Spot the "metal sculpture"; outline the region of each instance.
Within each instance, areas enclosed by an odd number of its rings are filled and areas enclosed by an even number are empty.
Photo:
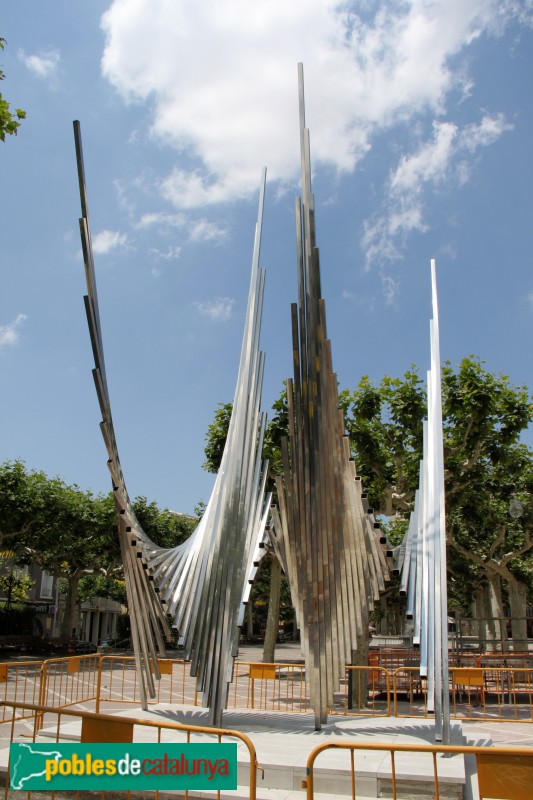
[[[262,176],[246,318],[233,410],[222,461],[211,497],[198,527],[184,544],[171,549],[163,549],[149,539],[135,517],[120,464],[106,378],[88,210],[80,128],[79,122],[74,122],[74,130],[82,212],[80,227],[88,294],[84,299],[95,363],[93,374],[102,416],[101,429],[107,451],[117,512],[119,538],[124,569],[134,651],[142,707],[147,708],[147,696],[155,696],[154,678],[160,678],[158,655],[165,654],[165,640],[171,637],[171,627],[177,629],[204,703],[210,710],[210,723],[220,727],[238,644],[238,625],[249,572],[253,569],[255,542],[264,536],[266,514],[263,502],[267,467],[260,459],[267,414],[259,412],[265,355],[258,350],[265,274],[259,264],[266,170]]]
[[[363,493],[344,430],[343,414],[339,407],[336,376],[332,367],[331,343],[326,334],[325,303],[321,296],[319,254],[315,238],[315,213],[311,182],[309,130],[305,127],[303,67],[299,64],[299,94],[302,196],[296,200],[298,303],[291,306],[294,373],[294,380],[287,380],[289,420],[289,437],[282,442],[283,476],[277,479],[278,508],[273,508],[271,540],[289,581],[298,626],[300,630],[317,730],[325,722],[346,663],[351,663],[355,651],[368,645],[368,611],[385,587],[388,571],[385,555],[380,545],[384,540]]]
[[[406,616],[413,621],[413,644],[420,646],[420,675],[427,678],[427,710],[435,713],[435,739],[450,744],[448,653],[448,628],[444,478],[439,324],[435,261],[431,260],[433,318],[430,324],[431,354],[431,368],[428,372],[428,420],[424,424],[424,450],[420,470],[419,488],[416,493],[414,509],[410,517],[409,526],[400,551],[397,567],[401,572],[400,593],[407,598]]]

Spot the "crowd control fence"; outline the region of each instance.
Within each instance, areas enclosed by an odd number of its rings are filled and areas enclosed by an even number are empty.
[[[89,710],[104,712],[112,708],[113,704],[140,706],[135,659],[130,656],[94,655],[76,657],[0,664],[0,722],[10,722],[12,711],[7,702],[28,703],[57,708],[83,706]],[[451,716],[457,719],[526,722],[533,722],[533,668],[531,657],[488,654],[475,659],[452,660],[449,671]],[[398,654],[366,667],[347,666],[329,713],[354,716],[430,717],[432,712],[427,705],[427,680],[415,659],[405,658],[401,664]],[[293,713],[310,713],[310,693],[304,665],[300,663],[256,663],[237,660],[234,665],[233,679],[229,686],[227,707]],[[149,705],[159,704],[202,706],[203,698],[197,687],[196,679],[190,675],[190,663],[179,659],[158,659],[161,680],[155,682],[156,695],[148,701]]]
[[[10,701],[16,701],[24,703],[36,703],[40,701],[42,665],[42,661],[29,661],[25,662],[7,662],[0,664],[0,703],[2,707],[0,714],[0,722],[9,722],[12,717],[12,708],[5,704]]]
[[[7,707],[12,709],[9,742],[59,742],[66,739],[77,740],[83,743],[121,742],[128,743],[139,741],[143,743],[190,743],[199,744],[216,742],[237,741],[238,749],[238,777],[240,796],[245,792],[249,800],[256,800],[257,771],[262,769],[258,764],[255,748],[250,738],[245,734],[236,730],[184,724],[171,721],[151,720],[101,714],[69,708],[53,708],[37,704],[18,703],[5,701]],[[43,800],[43,791],[10,791],[9,786],[9,764],[4,789],[4,800],[17,800],[22,796],[30,800]],[[203,789],[202,797],[218,800],[229,800],[235,792],[211,791]],[[54,795],[78,798],[86,794],[73,790],[50,794],[52,800]],[[99,800],[112,800],[117,797],[116,790],[108,791],[98,791]],[[26,724],[22,730],[19,720],[33,716],[34,722],[30,735]],[[157,800],[158,790],[143,792],[143,798]],[[194,793],[184,790],[180,796],[186,800]],[[136,792],[121,792],[122,796],[136,796]]]
[[[354,800],[365,795],[365,790],[358,784],[363,784],[368,766],[362,764],[365,753],[390,753],[390,777],[380,777],[379,796],[385,795],[393,800],[406,797],[406,791],[416,794],[412,779],[407,782],[402,777],[400,760],[405,758],[412,767],[415,756],[418,771],[432,787],[435,800],[445,796],[446,787],[449,782],[446,775],[447,759],[459,756],[475,758],[475,768],[472,780],[476,781],[480,800],[491,800],[496,797],[508,800],[530,800],[533,781],[533,753],[531,748],[458,746],[379,743],[363,742],[326,742],[314,748],[307,760],[307,777],[302,786],[307,792],[307,800],[315,800],[315,788],[315,761],[328,750],[345,750],[349,758],[349,770],[351,781],[351,794],[346,795]],[[384,764],[380,762],[380,775],[384,775],[386,771]],[[428,760],[425,765],[419,756],[426,756]]]

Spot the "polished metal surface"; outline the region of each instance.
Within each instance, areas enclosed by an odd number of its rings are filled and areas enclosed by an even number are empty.
[[[289,419],[289,436],[282,444],[283,475],[277,478],[278,507],[272,510],[271,541],[288,579],[300,633],[317,729],[325,722],[346,663],[351,663],[353,652],[367,645],[369,612],[388,578],[388,567],[380,541],[381,533],[372,511],[365,502],[350,452],[338,399],[337,382],[332,363],[331,344],[327,337],[325,303],[321,295],[319,252],[316,244],[314,199],[311,187],[310,138],[306,127],[302,64],[299,67],[299,92],[302,196],[296,200],[296,221],[298,302],[291,307],[294,376],[287,383]]]
[[[405,556],[402,566],[400,589],[407,597],[407,616],[413,618],[413,643],[420,645],[420,674],[427,678],[427,710],[435,714],[435,739],[448,744],[450,740],[449,677],[448,660],[448,628],[444,473],[439,324],[435,260],[431,261],[433,319],[430,324],[431,368],[428,372],[428,420],[424,424],[424,451],[420,471],[419,489],[416,494],[415,505],[404,542]]]
[[[270,498],[264,499],[267,464],[260,458],[267,416],[259,411],[265,356],[258,351],[265,272],[259,266],[266,170],[262,176],[246,317],[233,410],[222,460],[211,497],[199,525],[186,542],[176,548],[162,549],[146,535],[135,516],[122,472],[114,430],[105,370],[89,219],[80,127],[75,121],[74,130],[82,213],[80,228],[88,294],[84,299],[95,363],[93,374],[102,416],[101,431],[106,447],[117,511],[118,531],[124,570],[141,703],[146,708],[147,698],[156,696],[154,680],[160,678],[157,657],[165,654],[165,641],[171,638],[171,628],[177,629],[205,705],[210,708],[210,723],[220,727],[238,644],[239,629],[247,590],[258,559],[256,551],[259,542],[264,541]]]

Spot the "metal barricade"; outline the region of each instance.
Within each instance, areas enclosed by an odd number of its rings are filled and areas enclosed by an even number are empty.
[[[93,703],[98,713],[106,702],[140,705],[134,658],[130,656],[100,656],[96,654],[34,662],[8,662],[0,665],[0,701],[33,702],[57,708]],[[525,722],[533,722],[533,666],[502,667],[502,657],[484,656],[483,666],[450,666],[450,695],[452,716],[458,719]],[[420,675],[419,665],[406,662],[391,674],[383,665],[373,664],[368,667],[348,666],[329,713],[358,716],[428,717],[426,679]],[[268,664],[236,661],[226,708],[244,708],[305,713],[310,711],[309,687],[303,664],[285,663]],[[190,664],[180,659],[159,659],[161,678],[156,684],[156,696],[148,700],[149,704],[163,703],[196,706],[203,702],[194,677],[190,676]],[[4,703],[0,721],[10,721],[9,713]]]
[[[96,711],[100,711],[102,702],[115,702],[135,704],[139,704],[138,683],[136,677],[136,665],[134,657],[104,655],[100,657],[99,668]],[[198,698],[196,687],[196,679],[189,674],[191,664],[180,659],[158,659],[158,665],[162,680],[156,682],[156,697],[148,700],[148,704],[161,703],[176,703],[184,705],[198,705]]]
[[[383,667],[391,673],[395,670],[409,664],[418,663],[420,659],[420,650],[413,648],[399,648],[395,649],[390,648],[378,651],[371,651],[369,654],[369,664]]]
[[[9,707],[5,705],[6,701],[29,703],[36,703],[40,701],[42,661],[28,661],[26,662],[7,662],[0,664],[0,703],[2,707],[0,717],[0,722],[6,722],[11,720],[11,714]]]
[[[511,668],[451,667],[450,672],[451,714],[455,719],[472,720],[489,720],[495,722],[533,722],[533,669]],[[395,670],[392,676],[392,684],[394,699],[392,714],[396,717],[431,717],[427,704],[427,689],[426,678],[420,676],[419,667],[405,667]]]
[[[467,755],[476,757],[477,775],[480,800],[505,797],[509,800],[529,800],[531,796],[531,787],[533,780],[533,753],[532,748],[394,744],[386,744],[366,742],[327,742],[316,747],[311,753],[307,761],[307,780],[302,783],[307,792],[307,800],[315,800],[315,760],[325,751],[335,749],[348,751],[350,756],[351,795],[345,795],[356,800],[358,781],[362,782],[369,765],[364,765],[358,778],[354,755],[360,751],[375,752],[388,752],[390,756],[390,778],[384,776],[384,764],[380,762],[380,786],[378,790],[394,800],[406,796],[406,790],[413,794],[412,762],[407,786],[403,785],[400,768],[401,753],[410,757],[426,753],[431,764],[426,770],[426,780],[432,775],[433,790],[436,800],[443,794],[442,788],[445,759],[455,755]],[[417,760],[417,769],[421,770],[421,762]],[[332,770],[328,770],[330,784]]]
[[[98,677],[100,657],[96,654],[84,655],[46,660],[42,663],[41,686],[39,704],[44,706],[61,708],[87,702],[96,701],[98,689]]]
[[[486,713],[485,677],[483,669],[469,667],[467,668],[452,668],[450,672],[453,701],[453,713],[455,717],[461,716],[457,711],[457,699],[458,695],[464,700],[465,698],[467,704],[466,708],[470,714],[474,707],[482,707],[485,716]],[[467,715],[463,714],[463,718]]]
[[[480,668],[455,670],[451,671],[454,708],[456,718],[476,720],[481,718],[493,721],[514,722],[525,722],[529,723],[533,721],[533,669],[516,667],[512,668],[495,667],[489,668]],[[456,711],[457,693],[462,693],[467,706],[463,710]]]
[[[480,657],[479,653],[467,652],[449,652],[449,667],[475,667],[479,666],[479,661]]]
[[[413,717],[420,716],[424,717],[428,715],[427,706],[427,687],[426,678],[420,674],[420,664],[415,665],[399,667],[392,673],[393,711],[394,717]]]
[[[350,666],[345,667],[345,676],[341,686],[341,693],[336,700],[334,707],[329,709],[329,713],[356,716],[390,716],[391,681],[388,670],[380,666]]]
[[[305,676],[305,665],[290,663],[262,663],[236,661],[234,665],[233,681],[228,698],[227,708],[248,708],[277,711],[300,712],[310,712],[310,706],[309,687]]]
[[[305,676],[305,665],[290,663],[262,663],[235,661],[233,681],[229,694],[227,708],[244,708],[305,713],[311,712],[309,685]],[[391,683],[388,671],[384,667],[366,666],[347,666],[342,680],[340,691],[335,695],[333,707],[329,709],[329,713],[359,716],[386,716],[390,714],[390,701]]]
[[[478,658],[477,665],[486,669],[493,668],[533,668],[533,653],[497,653],[492,652],[481,654]]]
[[[256,800],[257,770],[261,770],[257,762],[255,747],[247,735],[236,730],[189,725],[167,721],[139,719],[131,717],[120,717],[64,708],[48,707],[38,704],[19,704],[7,701],[7,706],[13,709],[10,742],[15,742],[23,735],[25,743],[29,740],[26,726],[23,733],[17,729],[15,718],[23,712],[32,712],[26,716],[35,716],[35,723],[33,729],[33,741],[41,740],[44,732],[40,730],[36,720],[41,719],[45,721],[47,735],[45,741],[58,742],[64,737],[64,726],[69,725],[68,738],[79,737],[81,742],[135,742],[136,738],[144,743],[183,743],[220,742],[224,739],[235,739],[245,747],[239,747],[239,752],[248,751],[247,787],[249,800]],[[39,800],[43,796],[41,791],[25,791],[24,798]],[[98,791],[99,800],[112,799],[116,791]],[[202,797],[223,798],[222,792],[217,790],[210,792],[203,790]],[[9,792],[9,765],[4,794],[5,800],[20,793]],[[143,797],[156,799],[159,793],[155,791],[143,791]],[[81,721],[80,732],[73,733],[71,723]],[[78,791],[63,792],[66,796],[78,797]],[[190,794],[185,790],[182,795],[186,800]],[[234,793],[227,795],[228,800]]]

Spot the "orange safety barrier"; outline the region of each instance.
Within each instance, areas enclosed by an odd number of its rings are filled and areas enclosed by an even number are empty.
[[[396,649],[389,648],[377,651],[370,651],[369,656],[369,665],[378,665],[386,669],[391,673],[400,667],[412,665],[419,663],[420,657],[420,651],[417,649]]]
[[[46,660],[42,662],[41,681],[39,700],[40,705],[59,708],[97,700],[98,672],[101,658],[96,654],[84,655]]]
[[[26,662],[8,662],[0,664],[0,703],[2,707],[0,722],[6,722],[11,720],[11,715],[8,706],[5,705],[6,701],[17,701],[29,703],[37,703],[40,698],[41,676],[42,661],[28,661]]]
[[[248,753],[247,792],[249,800],[256,800],[257,770],[261,770],[257,762],[255,747],[247,735],[236,730],[183,724],[169,721],[139,719],[131,717],[120,717],[64,708],[48,707],[38,704],[23,704],[7,702],[7,706],[13,709],[10,737],[10,742],[16,741],[22,736],[24,741],[28,741],[27,727],[22,731],[17,728],[16,720],[22,712],[31,711],[36,720],[33,729],[33,741],[35,742],[40,730],[38,720],[43,719],[46,725],[47,741],[59,742],[64,736],[64,726],[77,720],[81,722],[79,732],[73,732],[71,724],[68,733],[70,738],[79,734],[81,742],[132,742],[136,740],[136,728],[141,742],[163,743],[168,742],[181,742],[185,743],[207,741],[211,742],[226,739],[237,739]],[[43,796],[41,791],[26,791],[23,796],[29,800],[32,796],[38,800]],[[222,798],[221,791],[208,792],[203,789],[202,797]],[[159,796],[157,791],[150,792],[145,791],[142,797],[155,799]],[[4,797],[7,800],[9,789],[9,766]],[[98,791],[99,800],[105,800],[106,791]],[[77,791],[70,791],[63,794],[78,797]],[[115,790],[106,793],[110,799],[114,794]],[[185,799],[189,797],[189,792],[184,790],[183,795]],[[239,778],[244,770],[241,766],[239,770]],[[242,753],[244,748],[240,747],[238,752]],[[227,794],[228,800],[234,793]]]
[[[498,668],[488,669],[477,667],[451,667],[450,672],[450,687],[452,706],[452,716],[458,719],[471,720],[485,719],[496,722],[533,722],[533,669],[509,668]],[[395,671],[392,676],[392,684],[394,696],[393,715],[399,717],[431,716],[427,709],[426,678],[420,678],[418,668],[414,667],[403,667]]]
[[[487,652],[478,656],[478,666],[488,669],[489,668],[533,668],[533,653],[501,653]]]
[[[479,666],[479,653],[471,653],[451,652],[449,655],[449,667],[474,667]]]
[[[393,696],[393,715],[397,717],[427,716],[427,708],[427,678],[420,675],[420,664],[410,666],[406,665],[395,670],[391,677],[391,681]],[[400,708],[400,702],[404,704]]]
[[[94,655],[52,659],[41,662],[8,662],[0,665],[0,699],[22,702],[35,702],[52,707],[65,707],[85,703],[98,712],[106,702],[138,705],[140,701],[133,656]],[[533,722],[533,668],[495,666],[503,660],[492,655],[483,657],[483,666],[466,666],[450,665],[450,698],[453,716],[458,719]],[[371,653],[372,664],[367,667],[347,666],[329,713],[359,716],[427,717],[427,680],[420,675],[419,664],[406,659],[392,673],[379,663],[376,653]],[[246,708],[307,713],[310,709],[310,695],[304,664],[284,663],[268,664],[236,661],[226,708]],[[194,677],[190,676],[190,664],[182,660],[158,659],[161,680],[155,682],[156,694],[148,704],[163,703],[198,706],[202,703]],[[0,722],[10,720],[9,713],[4,706]]]
[[[136,678],[136,666],[134,657],[104,655],[100,657],[99,667],[97,700],[96,711],[99,711],[101,702],[119,702],[135,704],[139,704],[138,685]],[[184,705],[197,705],[196,679],[190,676],[190,664],[180,659],[158,659],[158,664],[162,680],[156,682],[156,697],[148,700],[148,704],[159,703],[178,703]]]
[[[305,674],[305,665],[290,663],[260,663],[236,661],[234,665],[233,680],[229,693],[227,708],[255,708],[267,710],[298,712],[308,712],[310,708],[309,689]]]
[[[246,708],[307,713],[311,711],[309,686],[305,676],[305,665],[290,663],[260,663],[236,661],[227,704],[228,708]],[[334,705],[328,713],[363,716],[386,716],[390,714],[390,680],[388,671],[381,667],[347,666],[341,684],[341,689],[334,698]]]
[[[382,666],[346,666],[345,671],[345,678],[341,685],[342,692],[333,708],[329,709],[329,713],[359,716],[390,716],[391,681],[389,672]]]
[[[351,799],[356,800],[357,783],[363,780],[362,773],[358,778],[355,766],[355,753],[360,751],[375,752],[390,752],[390,779],[383,777],[384,770],[382,762],[379,767],[380,783],[387,783],[379,787],[394,799],[405,796],[406,789],[413,793],[412,765],[408,773],[409,777],[406,787],[399,771],[399,754],[426,754],[430,759],[430,767],[426,771],[426,782],[430,782],[431,775],[435,800],[439,800],[442,788],[445,759],[455,755],[475,755],[480,800],[487,800],[504,797],[508,800],[530,800],[533,777],[533,751],[529,748],[394,744],[386,744],[366,742],[327,742],[316,747],[307,759],[307,780],[302,782],[302,787],[307,790],[307,800],[314,800],[315,784],[314,768],[317,757],[327,750],[336,749],[349,751],[350,757]],[[368,763],[362,766],[361,773],[368,772]],[[418,775],[423,768],[420,761],[417,762]]]
[[[480,668],[472,669],[452,670],[452,687],[455,717],[465,719],[488,719],[495,721],[533,722],[533,669],[518,668]],[[462,712],[456,712],[458,694],[467,703]]]
[[[474,700],[474,704],[478,706],[482,705],[486,713],[485,696],[485,685],[484,670],[480,668],[452,668],[451,673],[451,678],[453,698],[454,716],[457,716],[457,697],[458,693],[467,696],[467,707],[470,711],[473,705],[472,700]]]

